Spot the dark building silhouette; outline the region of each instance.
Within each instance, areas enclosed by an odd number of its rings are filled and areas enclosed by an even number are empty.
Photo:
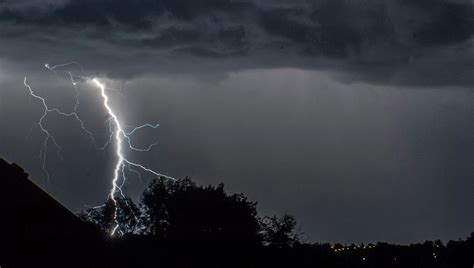
[[[100,234],[90,226],[85,223],[30,180],[24,170],[15,164],[11,164],[0,158],[0,266],[7,267],[30,266],[27,264],[33,264],[37,266],[43,264],[58,266],[62,264],[69,266],[76,264],[80,266],[84,259],[77,257],[85,254],[90,256],[100,251]],[[71,257],[76,258],[72,263]]]

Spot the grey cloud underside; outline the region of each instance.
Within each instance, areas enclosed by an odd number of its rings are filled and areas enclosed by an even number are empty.
[[[1,32],[5,38],[24,38],[29,35],[40,36],[45,40],[53,40],[59,36],[64,40],[73,40],[77,42],[98,41],[108,46],[108,53],[113,54],[113,50],[124,51],[123,48],[165,53],[174,56],[195,56],[213,60],[225,58],[242,58],[263,59],[250,61],[251,67],[290,66],[327,69],[337,71],[346,79],[367,80],[384,83],[399,83],[417,85],[455,85],[464,86],[473,84],[474,57],[473,52],[474,10],[472,0],[409,0],[386,1],[374,0],[352,1],[335,0],[295,1],[290,2],[261,0],[247,1],[213,0],[198,1],[190,0],[140,0],[118,1],[107,0],[65,1],[7,1],[0,5]]]

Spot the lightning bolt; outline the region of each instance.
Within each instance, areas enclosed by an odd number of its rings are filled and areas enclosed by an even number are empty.
[[[145,148],[139,148],[132,145],[131,138],[133,134],[142,129],[148,128],[155,129],[159,127],[159,124],[151,124],[147,123],[134,128],[130,131],[125,131],[121,122],[116,113],[109,103],[109,98],[105,84],[98,79],[99,78],[73,74],[72,72],[66,71],[75,90],[75,103],[73,111],[69,113],[64,112],[56,108],[50,108],[44,98],[35,93],[25,77],[23,81],[31,96],[40,101],[43,106],[43,113],[37,124],[45,136],[40,152],[40,159],[42,159],[42,167],[49,181],[50,176],[46,166],[46,160],[48,144],[51,143],[55,146],[58,157],[62,159],[60,152],[62,148],[48,129],[43,124],[47,116],[51,113],[56,113],[63,116],[72,117],[79,122],[81,128],[87,134],[98,149],[105,149],[110,143],[114,143],[116,161],[111,182],[112,186],[109,195],[114,205],[114,225],[109,234],[113,237],[117,232],[123,233],[120,229],[120,223],[118,219],[119,205],[117,198],[118,195],[125,197],[122,189],[126,180],[125,169],[136,174],[141,180],[141,174],[136,170],[138,169],[158,177],[161,177],[175,181],[175,178],[157,172],[139,163],[129,160],[124,153],[124,146],[130,150],[141,152],[149,152],[157,143],[156,141]],[[79,116],[77,111],[80,105],[79,96],[79,92],[77,85],[79,80],[91,82],[98,89],[103,102],[103,106],[109,117],[106,121],[108,123],[110,135],[108,140],[103,146],[98,147],[94,139],[92,132],[87,129],[84,122]],[[74,64],[79,66],[84,73],[82,66],[76,62],[69,63],[52,66],[45,64],[45,68],[56,73],[56,69]],[[96,206],[92,209],[104,207],[102,206]]]

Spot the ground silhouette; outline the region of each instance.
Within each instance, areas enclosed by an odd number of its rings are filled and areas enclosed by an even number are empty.
[[[257,203],[248,200],[243,194],[226,194],[223,183],[217,186],[200,186],[188,178],[175,182],[163,179],[154,179],[147,188],[138,203],[124,197],[117,197],[118,208],[116,216],[120,223],[115,236],[111,237],[110,233],[115,226],[115,204],[109,198],[102,207],[81,212],[77,217],[30,181],[22,169],[14,164],[10,164],[0,159],[0,244],[0,266],[5,267],[336,267],[461,267],[472,268],[474,264],[474,233],[465,240],[451,241],[445,244],[439,241],[408,245],[393,245],[381,242],[367,245],[336,245],[301,242],[295,218],[289,215],[264,217],[257,214]]]

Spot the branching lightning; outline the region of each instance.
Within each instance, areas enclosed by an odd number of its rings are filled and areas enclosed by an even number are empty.
[[[157,172],[139,163],[129,160],[124,153],[124,147],[132,151],[145,152],[149,152],[157,143],[156,141],[145,148],[139,148],[132,145],[131,136],[137,131],[147,128],[156,129],[160,125],[147,123],[137,127],[128,132],[124,130],[123,125],[114,110],[109,104],[109,98],[106,86],[97,78],[78,75],[66,71],[75,90],[75,103],[73,111],[69,113],[61,111],[57,108],[51,108],[43,97],[37,95],[29,84],[26,77],[24,79],[24,85],[28,90],[30,95],[41,102],[44,108],[43,113],[37,124],[45,136],[40,153],[40,159],[42,159],[42,167],[49,181],[50,175],[46,167],[46,160],[48,144],[52,143],[56,149],[57,156],[61,158],[61,147],[52,134],[44,125],[44,121],[50,113],[56,113],[63,116],[72,117],[79,122],[81,129],[89,136],[95,147],[102,150],[106,148],[110,143],[114,143],[116,161],[113,173],[112,186],[109,195],[115,206],[114,217],[114,225],[110,233],[113,237],[117,232],[122,233],[120,229],[120,223],[118,219],[118,205],[117,195],[119,194],[124,197],[123,189],[126,179],[125,169],[135,174],[141,179],[141,174],[137,169],[147,172],[158,177],[174,180],[174,178]],[[110,134],[108,140],[104,145],[99,147],[95,141],[93,133],[86,128],[84,121],[78,116],[78,109],[80,105],[79,96],[79,92],[77,85],[79,80],[91,82],[99,91],[103,102],[103,106],[109,117],[106,121],[108,124]],[[56,73],[56,69],[70,65],[78,65],[83,72],[82,66],[76,62],[69,63],[52,66],[45,64],[45,68]],[[99,208],[104,206],[90,207],[93,208]]]

